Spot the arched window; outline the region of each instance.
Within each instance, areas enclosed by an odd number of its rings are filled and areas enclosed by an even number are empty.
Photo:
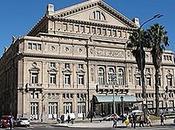
[[[123,69],[120,68],[118,71],[118,85],[124,85],[124,73]]]
[[[104,69],[100,67],[98,73],[98,80],[99,78],[98,82],[99,80],[99,85],[104,85],[105,83],[105,73]]]

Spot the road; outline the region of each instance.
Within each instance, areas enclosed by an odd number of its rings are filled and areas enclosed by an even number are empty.
[[[129,130],[133,129],[134,130],[134,128],[129,128],[131,127],[125,128],[73,128],[61,127],[57,127],[46,125],[44,126],[32,126],[28,128],[24,127],[17,127],[12,130],[115,130],[113,129],[120,130]],[[136,130],[141,130],[139,129],[146,130],[171,130],[175,129],[175,125],[168,125],[164,126],[160,126],[146,127],[144,127],[140,128],[142,127],[136,127]],[[3,129],[1,128],[0,130],[5,130],[7,129]]]

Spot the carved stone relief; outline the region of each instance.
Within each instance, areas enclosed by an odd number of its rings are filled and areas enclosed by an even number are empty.
[[[96,56],[110,57],[117,58],[124,58],[124,51],[120,50],[114,50],[100,49],[96,49]]]

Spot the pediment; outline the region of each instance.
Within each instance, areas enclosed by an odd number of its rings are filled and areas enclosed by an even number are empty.
[[[105,24],[117,26],[122,27],[137,27],[134,22],[133,22],[124,16],[116,10],[111,7],[101,0],[93,0],[95,1],[90,0],[76,5],[65,8],[61,10],[55,11],[54,14],[51,14],[55,17],[58,17],[68,19],[81,21],[85,21],[95,23]]]

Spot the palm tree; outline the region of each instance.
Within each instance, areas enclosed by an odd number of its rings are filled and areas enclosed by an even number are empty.
[[[129,39],[130,41],[127,46],[129,48],[133,49],[132,52],[133,56],[136,58],[136,62],[138,67],[138,71],[139,69],[141,73],[141,79],[142,83],[141,81],[142,91],[142,98],[145,99],[146,97],[146,92],[145,83],[144,76],[145,60],[145,51],[143,47],[148,47],[148,45],[146,41],[147,41],[147,38],[146,31],[142,30],[144,29],[139,28],[138,30],[134,31],[133,31],[132,35],[130,35]]]
[[[159,87],[160,83],[159,79],[160,67],[161,66],[163,50],[165,50],[165,47],[169,45],[168,43],[168,39],[167,32],[164,27],[164,26],[157,24],[152,25],[149,29],[147,29],[146,33],[147,31],[147,36],[148,40],[147,41],[149,45],[151,48],[151,52],[152,56],[153,64],[155,68],[155,97],[156,107],[155,114],[158,116],[160,114],[159,107],[159,96],[158,98],[159,91]]]

